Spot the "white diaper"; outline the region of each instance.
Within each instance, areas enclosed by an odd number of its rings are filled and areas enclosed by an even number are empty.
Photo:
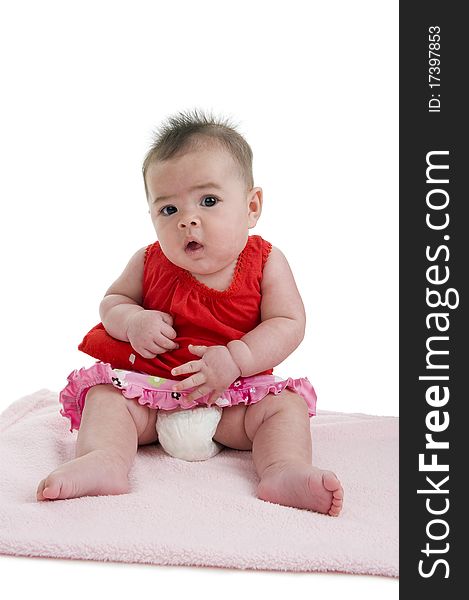
[[[222,410],[216,406],[210,407],[200,407],[167,413],[162,410],[158,411],[156,423],[156,430],[162,447],[171,456],[188,461],[199,461],[208,459],[220,452],[223,446],[212,439],[222,415]]]

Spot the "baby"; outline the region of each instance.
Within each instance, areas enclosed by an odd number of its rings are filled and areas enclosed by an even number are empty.
[[[38,484],[37,499],[41,501],[130,492],[128,477],[138,446],[159,442],[171,455],[190,460],[206,459],[224,447],[251,451],[259,480],[257,496],[265,501],[337,516],[343,504],[343,488],[334,473],[313,466],[309,417],[315,414],[316,393],[307,379],[280,379],[271,372],[301,344],[305,329],[305,310],[288,263],[281,251],[257,235],[248,235],[262,214],[262,189],[253,185],[252,152],[245,139],[228,123],[194,110],[171,117],[160,130],[144,161],[143,174],[150,215],[158,241],[137,251],[99,304],[101,321],[85,337],[79,348],[100,361],[90,368],[72,372],[61,395],[62,411],[78,434],[75,459],[60,466]],[[174,420],[188,417],[187,435]]]

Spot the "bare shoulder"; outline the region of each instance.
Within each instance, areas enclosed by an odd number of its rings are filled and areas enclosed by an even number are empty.
[[[303,303],[299,292],[290,266],[283,252],[273,245],[271,251],[264,267],[263,275],[261,283],[261,292],[262,296],[261,305],[261,319],[265,320],[273,317],[282,316],[304,322],[305,316]]]
[[[131,258],[121,274],[112,284],[107,291],[105,295],[118,294],[127,296],[135,300],[136,302],[141,303],[143,294],[143,279],[145,255],[147,246],[139,249]]]
[[[278,282],[278,277],[287,278],[287,280],[294,280],[293,275],[289,264],[285,256],[281,250],[275,246],[272,245],[272,247],[264,267],[261,288],[263,292],[268,287]]]

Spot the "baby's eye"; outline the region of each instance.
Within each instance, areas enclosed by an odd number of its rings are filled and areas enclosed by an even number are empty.
[[[202,200],[202,205],[207,207],[211,207],[215,205],[218,201],[218,199],[216,197],[212,196],[205,196]]]
[[[168,206],[163,207],[160,212],[161,213],[166,216],[169,216],[175,212],[177,212],[177,208],[176,207],[172,205],[168,205]]]

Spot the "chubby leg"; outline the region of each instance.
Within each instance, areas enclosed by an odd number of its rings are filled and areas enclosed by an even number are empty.
[[[337,516],[342,508],[343,498],[343,490],[336,476],[331,472],[312,466],[312,455],[311,436],[307,408],[303,399],[289,390],[284,390],[280,395],[270,394],[260,402],[246,407],[237,407],[225,409],[214,439],[230,447],[246,450],[252,448],[254,465],[259,476],[258,497],[263,500],[283,505],[300,508]],[[238,412],[231,412],[235,408]]]
[[[121,494],[129,492],[128,475],[136,453],[138,444],[150,443],[157,440],[155,425],[157,412],[139,404],[134,400],[126,400],[120,392],[111,385],[96,385],[88,391],[77,440],[76,458],[60,466],[40,482],[37,491],[37,501],[72,498],[90,495],[100,495]]]

